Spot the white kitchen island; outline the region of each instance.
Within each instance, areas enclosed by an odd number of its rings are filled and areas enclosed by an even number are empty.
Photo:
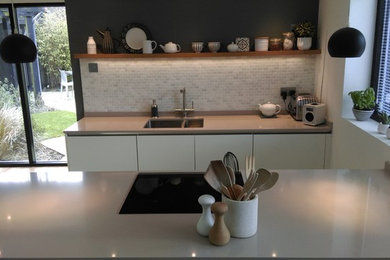
[[[49,170],[45,172],[31,173],[22,170],[15,172],[0,171],[0,258],[58,258],[165,257],[334,257],[390,257],[390,174],[382,170],[280,170],[280,180],[273,189],[260,194],[259,203],[259,222],[257,235],[248,239],[231,239],[228,245],[220,247],[211,245],[207,238],[197,235],[195,227],[200,214],[142,214],[118,215],[137,173],[126,172],[108,173],[86,173]]]

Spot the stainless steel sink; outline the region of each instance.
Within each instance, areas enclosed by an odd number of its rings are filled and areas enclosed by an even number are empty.
[[[144,128],[201,128],[203,127],[204,119],[202,118],[197,118],[193,119],[150,119],[145,123]]]
[[[145,128],[182,128],[183,120],[181,119],[151,119],[147,121],[144,127]]]
[[[203,118],[200,118],[196,119],[186,119],[184,122],[184,128],[202,128],[204,123],[204,119]]]

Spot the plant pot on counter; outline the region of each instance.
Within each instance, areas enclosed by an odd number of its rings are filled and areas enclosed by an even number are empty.
[[[353,108],[353,113],[356,119],[356,120],[361,121],[365,121],[369,120],[374,111],[373,109],[371,110],[361,110]]]

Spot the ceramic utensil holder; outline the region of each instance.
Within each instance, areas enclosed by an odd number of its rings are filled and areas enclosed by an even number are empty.
[[[241,201],[231,200],[222,195],[222,201],[226,203],[229,209],[225,216],[225,222],[229,230],[232,237],[241,238],[247,238],[252,236],[257,233],[258,214],[258,195],[254,199],[247,201]]]

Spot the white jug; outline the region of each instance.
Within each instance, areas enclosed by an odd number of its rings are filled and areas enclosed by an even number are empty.
[[[144,41],[143,42],[143,53],[146,54],[152,54],[154,50],[155,50],[157,46],[157,42],[155,41],[150,40],[146,40]]]

